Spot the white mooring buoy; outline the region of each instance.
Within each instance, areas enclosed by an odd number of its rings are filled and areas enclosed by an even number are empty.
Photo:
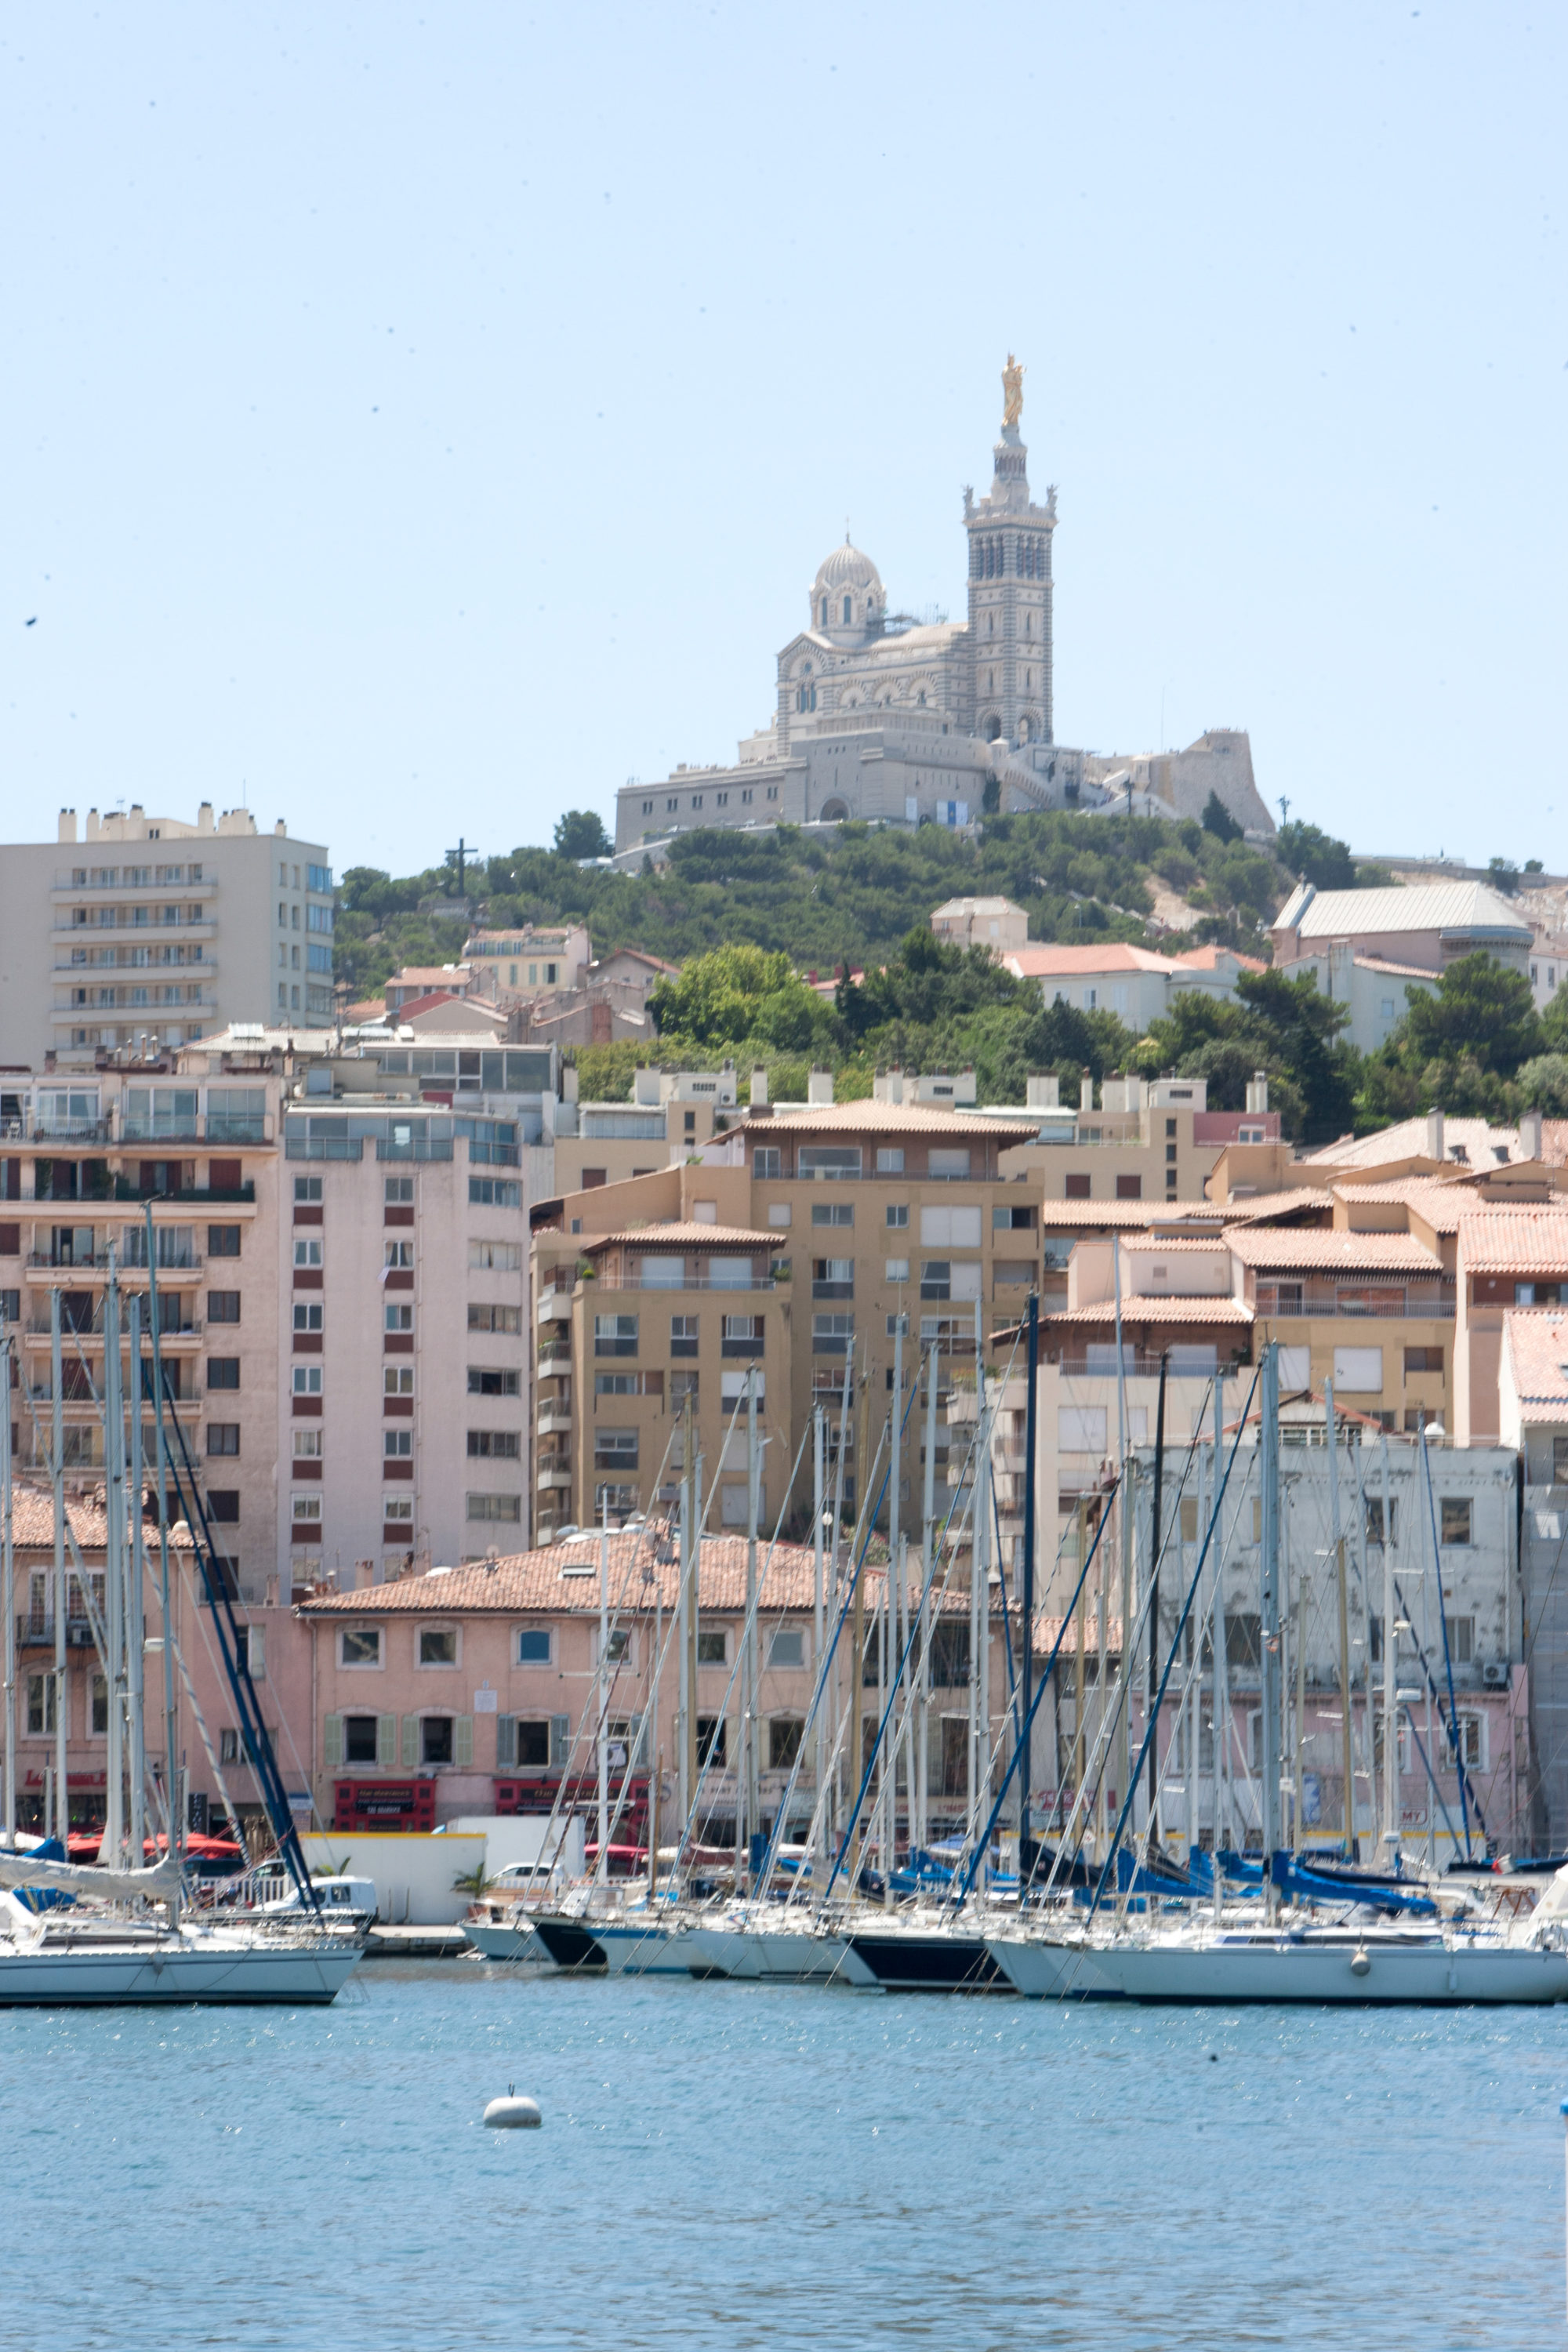
[[[508,2095],[489,2101],[483,2114],[482,2122],[487,2126],[510,2129],[541,2127],[542,2113],[536,2101],[527,2096],[517,2096],[514,2084],[509,2084]]]

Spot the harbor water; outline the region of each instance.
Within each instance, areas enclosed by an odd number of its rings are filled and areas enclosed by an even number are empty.
[[[1516,2347],[1561,2343],[1563,2331],[1563,2094],[1568,2091],[1568,2019],[1552,2011],[1139,2011],[658,1980],[571,1981],[457,1963],[368,1966],[330,2010],[0,2012],[8,2346],[317,2347],[747,2347],[1331,2346]],[[487,2132],[482,2109],[512,2082],[543,2107],[541,2132]]]

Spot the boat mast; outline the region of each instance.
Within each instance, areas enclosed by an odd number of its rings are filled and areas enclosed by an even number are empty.
[[[1157,1398],[1152,1510],[1150,1591],[1147,1643],[1147,1678],[1148,1709],[1152,1717],[1159,1682],[1160,1614],[1160,1567],[1162,1531],[1163,1475],[1168,1362],[1168,1352],[1162,1352]],[[1148,1761],[1148,1834],[1157,1847],[1162,1843],[1158,1812],[1159,1766],[1157,1738],[1150,1743]]]
[[[745,1773],[745,1845],[742,1853],[749,1870],[753,1843],[761,1832],[758,1705],[759,1701],[756,1552],[759,1513],[759,1457],[756,1420],[756,1372],[754,1363],[747,1368],[748,1517],[746,1572],[746,1607],[742,1730]]]
[[[918,1813],[918,1845],[923,1851],[929,1843],[929,1832],[931,1593],[934,1586],[937,1521],[935,1504],[935,1461],[939,1379],[940,1342],[932,1344],[929,1362],[923,1508],[924,1530],[917,1670],[919,1716],[917,1769],[918,1789],[910,1813]]]
[[[165,1728],[164,1796],[169,1853],[184,1857],[184,1822],[176,1758],[178,1729],[170,1567],[167,1481],[169,1461],[161,1358],[160,1326],[151,1204],[144,1210],[149,1284],[148,1293],[153,1393],[160,1563],[160,1601],[162,1617]],[[179,1897],[171,1899],[170,1926],[178,1927]]]
[[[1032,1638],[1035,1591],[1036,1508],[1036,1462],[1037,1424],[1038,1294],[1031,1288],[1026,1308],[1026,1451],[1021,1609],[1020,1709],[1018,1737],[1020,1748],[1018,1885],[1020,1905],[1026,1902],[1033,1859],[1030,1828],[1030,1786],[1032,1775]]]
[[[51,1374],[52,1408],[51,1412],[56,1613],[54,1680],[56,1746],[53,1829],[68,1853],[68,1806],[67,1770],[68,1689],[67,1670],[67,1630],[68,1610],[63,1465],[63,1437],[61,1301],[59,1286],[54,1285],[50,1296]]]
[[[106,1801],[101,1855],[112,1868],[121,1864],[124,1831],[122,1680],[123,1675],[123,1578],[125,1486],[121,1354],[120,1290],[115,1250],[110,1249],[103,1313],[104,1337],[103,1412],[106,1518],[105,1592]]]
[[[1392,1864],[1396,1873],[1401,1864],[1401,1812],[1398,1767],[1396,1664],[1397,1640],[1394,1534],[1386,1431],[1380,1433],[1384,1568],[1384,1776],[1383,1799],[1384,1843],[1392,1847]]]
[[[694,1712],[695,1675],[691,1637],[689,1589],[691,1568],[691,1454],[692,1438],[689,1391],[683,1402],[682,1472],[679,1492],[678,1626],[679,1670],[678,1713],[678,1798],[683,1838],[689,1829],[695,1783],[692,1745],[692,1720]]]
[[[1279,1562],[1279,1459],[1278,1342],[1269,1341],[1264,1349],[1260,1387],[1260,1664],[1263,1767],[1260,1811],[1264,1857],[1265,1898],[1268,1916],[1273,1917],[1279,1901],[1273,1875],[1274,1857],[1279,1847],[1280,1755]]]
[[[813,1646],[813,1672],[820,1675],[824,1655],[825,1624],[824,1518],[826,1470],[825,1409],[817,1402],[813,1409],[814,1642]],[[826,1709],[819,1703],[816,1709],[815,1773],[816,1790],[815,1815],[819,1825],[823,1823],[826,1751]],[[821,1860],[826,1866],[827,1850],[824,1844]]]
[[[1219,1856],[1230,1843],[1228,1812],[1225,1803],[1230,1731],[1227,1644],[1223,1576],[1226,1546],[1220,1527],[1214,1574],[1212,1653],[1213,1772],[1214,1784],[1211,1850],[1214,1864],[1214,1901],[1216,1918],[1221,1913],[1223,1896]],[[1217,1372],[1213,1390],[1213,1443],[1208,1508],[1211,1518],[1218,1509],[1223,1436],[1223,1381]]]
[[[16,1827],[16,1640],[10,1400],[13,1343],[8,1334],[0,1339],[0,1577],[3,1580],[4,1663],[4,1826],[7,1844],[14,1844]]]
[[[975,1835],[989,1787],[990,1720],[989,1694],[989,1570],[991,1519],[991,1446],[983,1349],[983,1305],[977,1300],[974,1307],[976,1360],[976,1454],[973,1486],[974,1517],[971,1558],[971,1748],[969,1786],[970,1835]],[[981,1861],[981,1891],[985,1892],[986,1864]]]
[[[886,1718],[889,1659],[899,1649],[895,1593],[901,1569],[901,1472],[903,1457],[902,1345],[906,1318],[901,1312],[896,1319],[890,1430],[891,1468],[889,1492],[889,1562],[878,1636],[878,1725]],[[896,1853],[896,1821],[899,1745],[896,1724],[891,1736],[886,1738],[878,1763],[879,1861],[882,1871],[885,1907],[892,1905],[891,1877]],[[858,1759],[854,1769],[858,1773],[862,1768]]]
[[[1337,1427],[1331,1379],[1325,1381],[1325,1433],[1329,1460],[1331,1523],[1331,1535],[1336,1566],[1340,1675],[1342,1704],[1342,1765],[1344,1785],[1342,1811],[1346,1860],[1353,1864],[1359,1857],[1355,1828],[1352,1727],[1348,1612],[1346,1549],[1341,1517],[1337,1456]]]
[[[607,1732],[609,1607],[609,1504],[607,1485],[603,1494],[600,1554],[600,1609],[597,1685],[597,1844],[595,1879],[602,1887],[608,1883],[608,1736]]]
[[[1310,1579],[1303,1568],[1297,1572],[1295,1630],[1295,1661],[1296,1696],[1294,1738],[1295,1752],[1292,1777],[1293,1792],[1291,1849],[1294,1855],[1300,1855],[1303,1818],[1304,1720],[1306,1668],[1307,1619],[1310,1595]]]
[[[1123,1350],[1119,1234],[1112,1234],[1112,1246],[1117,1374],[1118,1454],[1121,1484],[1116,1505],[1121,1542],[1121,1649],[1118,1679],[1123,1689],[1121,1700],[1121,1753],[1118,1780],[1123,1795],[1128,1786],[1131,1762],[1131,1670],[1129,1660],[1129,1628],[1131,1621],[1135,1502],[1135,1483],[1129,1457],[1125,1356]],[[1101,1860],[1109,1830],[1104,1775],[1102,1771],[1100,1827]],[[1101,1710],[1104,1706],[1105,1651],[1102,1640],[1100,1666]]]
[[[130,1801],[130,1839],[132,1867],[141,1868],[144,1863],[145,1817],[144,1703],[144,1471],[142,1415],[142,1305],[140,1295],[132,1293],[129,1305],[132,1402],[131,1405],[130,1561],[125,1618]]]

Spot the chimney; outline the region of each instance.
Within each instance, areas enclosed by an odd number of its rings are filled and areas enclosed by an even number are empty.
[[[213,803],[209,801],[203,801],[198,806],[196,822],[198,834],[212,834],[215,829],[214,812]]]
[[[1538,1108],[1522,1113],[1519,1128],[1520,1152],[1522,1159],[1529,1161],[1540,1162],[1542,1158],[1543,1127],[1543,1114]]]
[[[77,840],[77,820],[74,809],[62,808],[59,813],[58,827],[58,843],[74,845]]]
[[[1445,1158],[1445,1117],[1441,1108],[1429,1112],[1426,1121],[1426,1157],[1441,1162]]]
[[[763,1065],[754,1065],[752,1071],[750,1084],[750,1105],[752,1109],[765,1110],[769,1106],[767,1069]]]
[[[832,1073],[828,1070],[813,1068],[808,1078],[807,1099],[808,1105],[820,1106],[833,1105],[834,1097],[834,1082]]]
[[[1246,1108],[1248,1114],[1267,1114],[1268,1108],[1268,1086],[1266,1072],[1258,1069],[1247,1087]]]
[[[1026,1082],[1026,1108],[1032,1110],[1055,1109],[1059,1108],[1060,1082],[1056,1075],[1029,1077]]]
[[[1094,1084],[1091,1074],[1086,1070],[1080,1079],[1079,1113],[1092,1113],[1094,1107]]]
[[[904,1098],[903,1075],[901,1069],[893,1069],[875,1076],[873,1088],[873,1098],[880,1103],[901,1104]]]

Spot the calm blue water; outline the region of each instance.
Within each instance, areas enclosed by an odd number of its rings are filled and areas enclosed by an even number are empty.
[[[670,1983],[537,1981],[456,1963],[420,1968],[373,1963],[329,2011],[0,2012],[0,2242],[9,2277],[0,2342],[19,2347],[409,2347],[868,2346],[1530,2346],[1562,2343],[1568,2013],[1130,2013],[991,2001]],[[486,2132],[479,2114],[511,2078],[543,2105],[541,2133]]]

